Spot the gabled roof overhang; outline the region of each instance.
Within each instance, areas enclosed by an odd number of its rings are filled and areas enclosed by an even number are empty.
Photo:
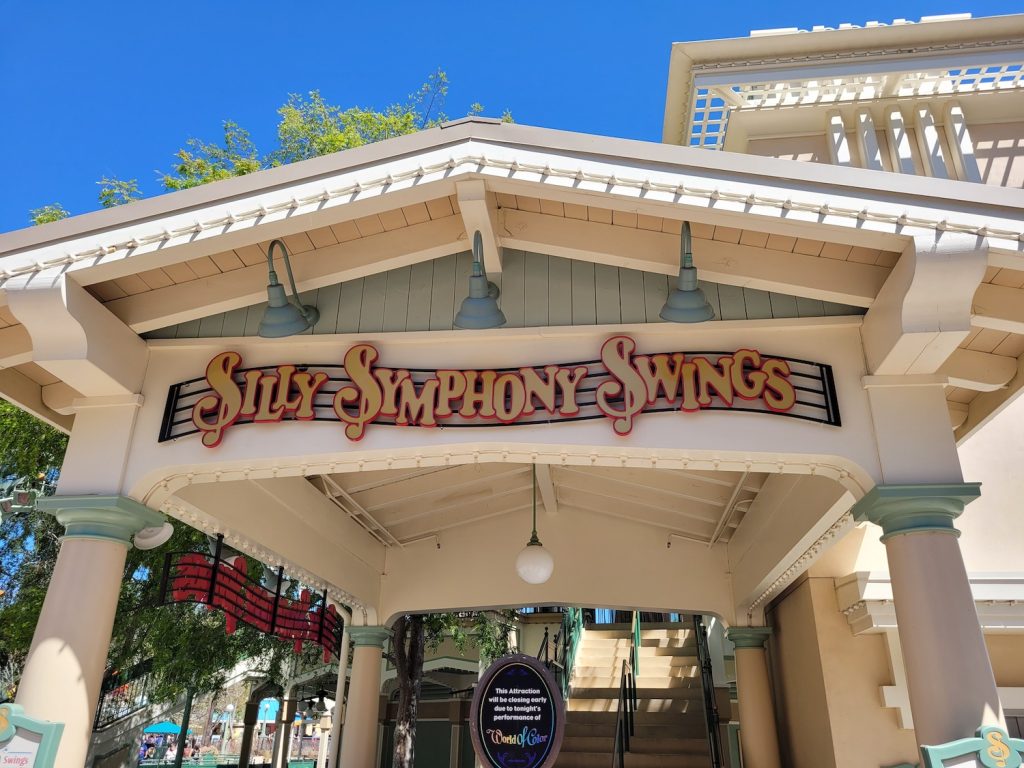
[[[730,226],[736,226],[899,251],[913,234],[951,230],[988,236],[994,259],[1019,267],[1024,263],[1021,220],[1024,191],[742,155],[703,152],[694,149],[469,119],[420,133],[45,225],[0,235],[0,286],[8,290],[37,274],[70,273],[83,285],[310,228],[452,193],[457,180],[484,179],[489,191],[517,193]]]

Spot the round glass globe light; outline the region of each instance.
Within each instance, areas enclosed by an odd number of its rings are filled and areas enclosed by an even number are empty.
[[[523,581],[532,584],[541,584],[546,582],[553,572],[554,564],[551,554],[539,544],[528,544],[517,556],[515,565],[517,573]]]

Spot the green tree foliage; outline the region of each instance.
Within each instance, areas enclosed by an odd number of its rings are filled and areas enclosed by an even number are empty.
[[[261,169],[263,165],[248,132],[231,120],[223,122],[224,145],[209,143],[194,138],[187,140],[187,146],[176,153],[176,163],[171,172],[163,176],[162,181],[167,190],[181,190],[233,177],[246,175]]]
[[[104,177],[98,182],[100,189],[98,200],[103,208],[109,208],[128,203],[141,198],[142,196],[136,179],[122,180],[114,178]]]
[[[54,222],[66,218],[71,214],[58,203],[53,203],[29,211],[30,220],[33,225],[39,225]]]

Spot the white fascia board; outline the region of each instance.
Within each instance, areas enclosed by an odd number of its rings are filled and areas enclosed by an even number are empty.
[[[1008,46],[982,51],[952,51],[940,54],[923,55],[892,54],[873,60],[866,60],[860,56],[836,63],[811,63],[786,66],[752,66],[744,64],[737,64],[724,70],[698,74],[694,76],[695,87],[708,87],[742,85],[746,83],[781,82],[938,71],[992,66],[1013,63],[1024,57],[1024,46]]]
[[[224,196],[211,193],[203,205],[191,190],[115,209],[116,219],[104,211],[0,237],[0,275],[52,264],[51,271],[72,271],[83,285],[115,275],[108,264],[131,258],[144,270],[364,214],[371,204],[386,210],[429,195],[449,194],[457,178],[514,179],[529,183],[542,198],[547,188],[578,195],[592,204],[599,201],[610,207],[628,207],[634,201],[658,203],[681,218],[696,215],[708,219],[720,213],[747,218],[752,229],[765,219],[816,227],[823,240],[831,227],[883,233],[897,241],[915,232],[934,231],[942,222],[987,230],[993,247],[1015,255],[1024,251],[1020,238],[997,232],[1019,233],[1024,226],[1024,192],[948,180],[920,179],[855,168],[843,168],[523,127],[504,133],[508,126],[466,123],[451,129],[462,137],[454,142],[439,129],[413,147],[421,151],[396,155],[386,152],[414,146],[403,138],[376,144],[377,162],[341,165],[336,155],[296,164],[286,178],[273,169],[207,186],[240,193]],[[186,204],[157,216],[137,215],[178,202]],[[338,196],[320,199],[330,189]],[[315,173],[303,175],[297,165]],[[318,172],[335,165],[334,173]],[[261,205],[269,213],[256,215]]]

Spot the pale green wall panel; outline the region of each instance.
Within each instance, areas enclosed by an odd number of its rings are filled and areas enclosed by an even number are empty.
[[[598,264],[594,266],[595,278],[595,298],[596,324],[617,324],[621,322],[621,305],[619,283],[619,269],[608,265]]]
[[[549,259],[547,255],[528,252],[524,252],[524,327],[541,327],[549,325],[549,300],[548,287]]]
[[[435,261],[428,261],[413,265],[410,269],[410,288],[406,331],[419,331],[430,330],[430,307]]]
[[[507,327],[527,327],[660,322],[659,314],[670,288],[675,287],[676,277],[508,249],[503,252],[503,273],[489,276],[501,289],[499,304],[508,321]],[[322,316],[310,334],[349,334],[453,329],[453,319],[468,291],[472,257],[468,251],[303,293],[301,302],[317,306]],[[865,313],[862,308],[701,281],[700,285],[719,320],[834,316]],[[255,336],[267,303],[261,303],[146,333],[147,338],[185,338],[231,336]]]
[[[382,331],[391,332],[405,331],[407,327],[408,306],[410,295],[410,284],[411,270],[408,266],[388,271]]]

